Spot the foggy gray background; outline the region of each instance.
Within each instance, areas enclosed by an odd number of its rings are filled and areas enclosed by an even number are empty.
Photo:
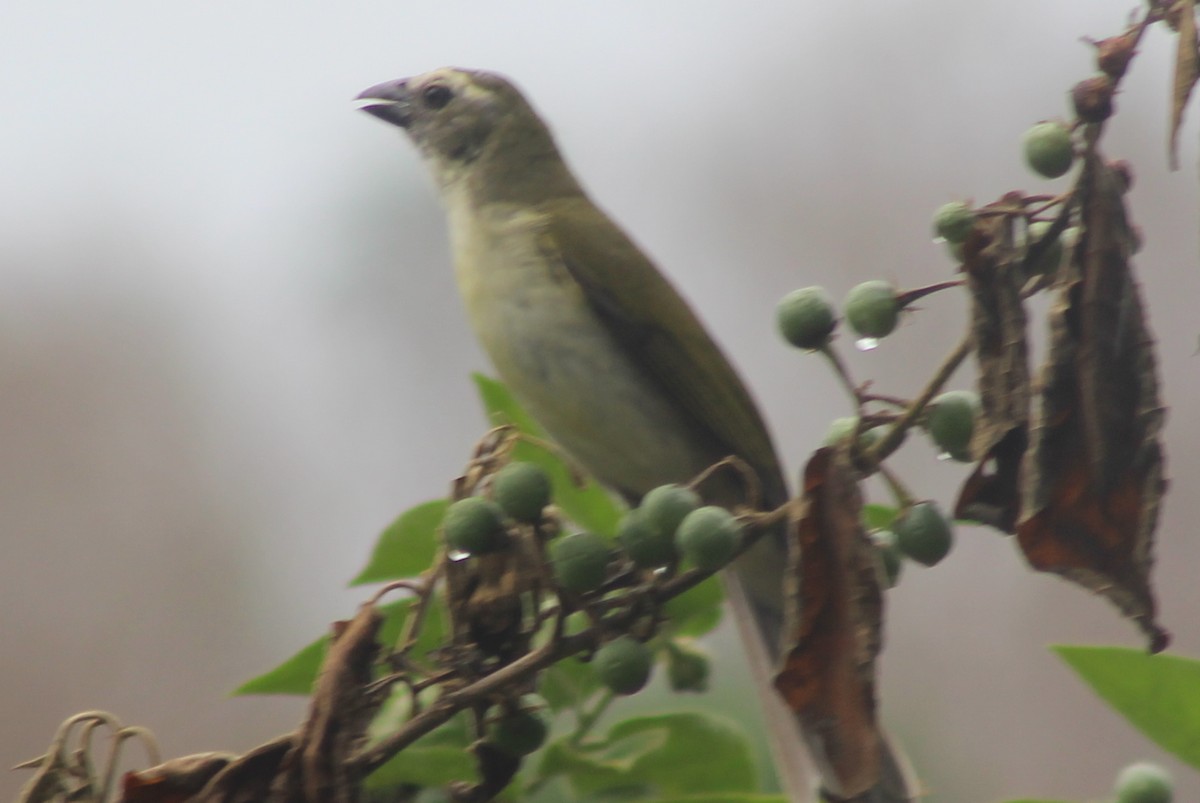
[[[928,235],[931,210],[955,197],[989,201],[1010,189],[1059,190],[1024,170],[1017,142],[1030,123],[1066,113],[1066,89],[1092,72],[1091,51],[1078,38],[1117,33],[1135,1],[1006,0],[1002,2],[761,3],[713,2],[169,3],[6,3],[0,14],[0,626],[0,766],[37,755],[66,715],[100,707],[157,732],[168,755],[217,749],[244,750],[298,723],[304,704],[296,699],[227,699],[226,693],[350,614],[366,592],[345,590],[380,529],[406,506],[443,494],[484,428],[467,374],[487,368],[467,329],[453,288],[437,199],[416,155],[398,132],[353,109],[349,99],[368,85],[451,63],[511,74],[551,122],[569,159],[597,199],[628,227],[694,303],[756,391],[793,473],[847,403],[821,363],[785,347],[772,331],[775,300],[798,285],[824,284],[836,298],[869,277],[914,286],[947,278],[954,267]],[[1008,540],[987,529],[962,529],[951,559],[932,571],[910,566],[890,597],[881,689],[884,719],[909,750],[936,801],[991,801],[1018,796],[1100,798],[1121,766],[1138,758],[1164,761],[1178,774],[1180,800],[1200,799],[1200,781],[1105,709],[1044,647],[1051,642],[1142,643],[1109,605],[1053,577],[1032,576]],[[1138,263],[1161,358],[1172,488],[1160,526],[1157,577],[1163,617],[1181,654],[1199,654],[1196,436],[1198,263],[1196,113],[1183,134],[1182,171],[1169,174],[1164,154],[1171,41],[1155,28],[1124,87],[1106,151],[1134,162],[1133,212],[1147,239]],[[955,292],[937,295],[877,352],[849,356],[855,371],[885,392],[911,394],[963,329],[965,303]],[[921,437],[912,437],[896,464],[918,491],[948,504],[963,468],[938,462]],[[726,668],[717,689],[754,719],[741,676]],[[28,773],[0,774],[0,797],[11,797]]]

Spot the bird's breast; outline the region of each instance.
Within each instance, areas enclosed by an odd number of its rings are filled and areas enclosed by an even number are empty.
[[[469,227],[451,218],[457,280],[476,334],[501,378],[548,433],[603,482],[631,493],[641,493],[661,483],[686,480],[702,469],[710,459],[698,445],[694,434],[652,377],[620,345],[588,304],[584,291],[562,264],[539,247],[537,215],[518,212],[484,219]]]

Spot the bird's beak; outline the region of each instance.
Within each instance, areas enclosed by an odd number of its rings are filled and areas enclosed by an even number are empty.
[[[358,95],[355,99],[358,108],[384,121],[403,128],[407,127],[412,119],[412,98],[406,79],[399,79],[372,86]]]

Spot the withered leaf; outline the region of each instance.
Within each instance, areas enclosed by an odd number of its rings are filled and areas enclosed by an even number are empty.
[[[274,787],[288,797],[297,796],[302,800],[349,801],[354,797],[359,779],[348,769],[348,758],[363,738],[376,706],[364,689],[372,680],[373,667],[379,648],[377,637],[384,618],[374,604],[363,604],[353,619],[337,623],[315,687],[306,720],[284,760]]]
[[[1181,128],[1185,109],[1191,93],[1200,75],[1200,44],[1197,39],[1197,29],[1195,15],[1195,0],[1177,0],[1178,14],[1177,47],[1172,89],[1171,124],[1169,142],[1169,163],[1172,169],[1178,169],[1178,135]]]
[[[1109,599],[1146,633],[1151,651],[1164,649],[1170,637],[1156,622],[1156,606],[1150,583],[1153,537],[1160,499],[1165,490],[1162,449],[1159,440],[1164,414],[1159,402],[1153,346],[1129,263],[1133,240],[1122,201],[1120,180],[1095,152],[1087,157],[1077,190],[1083,225],[1059,299],[1050,315],[1051,341],[1042,381],[1041,405],[1023,471],[1024,505],[1016,536],[1028,561],[1035,569],[1057,573]]]
[[[219,772],[229,765],[236,757],[223,753],[204,753],[170,760],[145,770],[126,773],[122,779],[122,803],[182,803],[197,793]]]
[[[875,661],[881,647],[882,599],[880,571],[874,549],[861,524],[862,499],[846,448],[819,448],[806,465],[802,479],[806,508],[795,529],[799,549],[792,549],[786,586],[788,601],[782,664],[773,682],[791,709],[800,717],[810,749],[830,790],[844,797],[854,797],[874,785],[879,778],[882,737],[876,721]]]
[[[242,755],[222,768],[204,787],[198,794],[187,798],[190,803],[248,803],[270,799],[272,785],[276,782],[280,767],[294,745],[296,734],[288,734],[261,745]]]
[[[971,452],[980,461],[961,489],[954,511],[957,517],[984,523],[1008,533],[1014,532],[1020,509],[1019,471],[1027,442],[1030,399],[1030,384],[1026,338],[1026,317],[1021,297],[1025,274],[1013,242],[1011,219],[1005,215],[982,217],[964,244],[963,268],[972,300],[972,329],[979,372],[978,386],[981,408],[972,439]]]
[[[451,618],[454,644],[479,651],[506,662],[522,654],[528,649],[530,635],[526,614],[530,605],[525,599],[528,593],[537,594],[540,581],[540,558],[529,538],[510,538],[506,547],[494,553],[473,556],[465,560],[452,560],[443,554],[443,562],[447,585],[448,612]]]

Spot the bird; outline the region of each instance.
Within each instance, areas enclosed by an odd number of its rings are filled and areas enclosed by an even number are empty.
[[[550,436],[597,479],[632,503],[656,486],[687,481],[717,462],[733,455],[753,469],[764,510],[784,505],[790,498],[783,470],[762,415],[738,373],[683,297],[623,229],[591,200],[564,160],[549,128],[510,79],[489,71],[444,67],[427,73],[371,86],[355,99],[362,111],[404,130],[431,171],[446,214],[455,276],[470,324],[499,377]],[[791,800],[807,799],[813,788],[803,755],[813,740],[771,687],[784,620],[783,573],[787,564],[785,536],[781,529],[762,538],[723,573],[724,584],[765,711],[781,784]],[[873,789],[843,795],[825,779],[828,799],[858,803],[894,803],[912,798],[885,745],[883,778]],[[738,490],[730,485],[715,488],[719,503],[732,501]]]

